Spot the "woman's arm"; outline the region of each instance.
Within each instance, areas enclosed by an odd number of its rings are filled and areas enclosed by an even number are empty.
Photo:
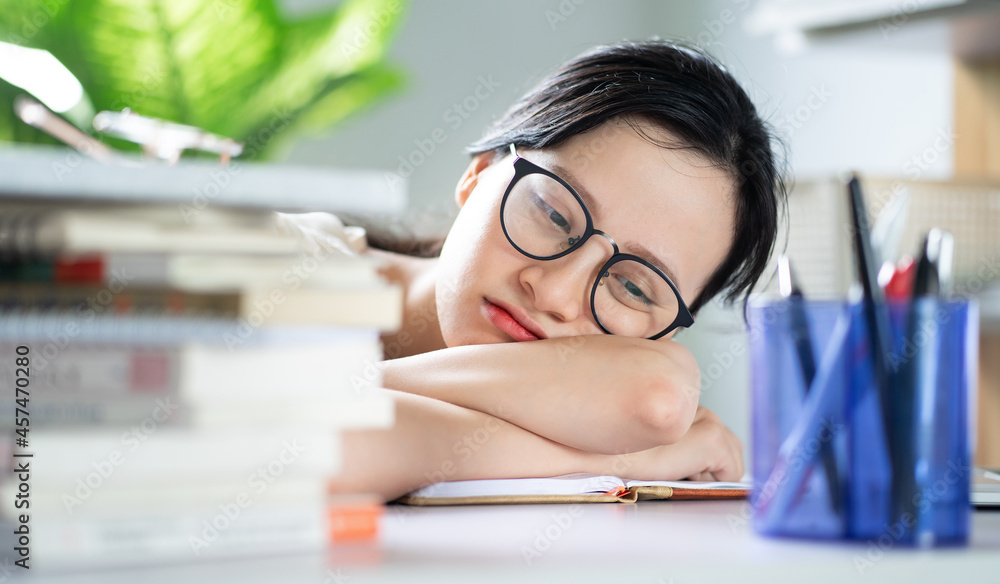
[[[608,454],[639,451],[678,441],[692,424],[699,396],[699,374],[695,360],[686,348],[672,341],[653,341],[606,335],[590,335],[516,343],[505,343],[456,347],[384,362],[384,385],[389,388],[429,397],[493,415],[560,444],[589,452]]]
[[[493,478],[545,477],[574,472],[587,472],[650,480],[673,480],[691,477],[708,480],[736,480],[743,474],[742,447],[738,439],[709,411],[700,408],[691,429],[677,443],[629,454],[593,454],[551,441],[491,415],[421,396],[392,392],[396,400],[396,424],[389,430],[345,431],[343,440],[344,463],[342,471],[330,486],[336,492],[371,492],[390,500],[420,487],[442,481]]]

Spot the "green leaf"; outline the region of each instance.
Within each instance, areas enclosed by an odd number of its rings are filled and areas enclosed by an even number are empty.
[[[11,39],[20,44],[48,50],[79,79],[95,110],[118,110],[127,107],[141,114],[192,125],[242,141],[252,138],[264,128],[274,128],[276,118],[282,120],[278,132],[325,128],[400,87],[402,76],[383,63],[387,46],[405,15],[406,3],[402,0],[345,0],[334,8],[291,23],[277,11],[274,0],[0,0],[0,39]],[[11,109],[7,95],[1,94],[0,107]]]

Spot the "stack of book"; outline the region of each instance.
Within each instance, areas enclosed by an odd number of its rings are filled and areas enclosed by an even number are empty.
[[[0,379],[8,394],[0,403],[0,424],[14,457],[0,484],[0,510],[24,535],[17,558],[28,557],[31,567],[51,568],[163,562],[324,549],[333,538],[371,536],[380,507],[371,499],[332,498],[327,487],[340,468],[339,432],[346,429],[385,427],[393,422],[393,403],[381,392],[379,331],[396,329],[401,319],[401,290],[382,281],[373,262],[276,230],[274,209],[358,210],[368,192],[369,212],[397,212],[403,200],[380,176],[244,165],[238,175],[218,165],[191,163],[150,169],[105,167],[80,161],[62,177],[53,178],[65,151],[0,148]],[[192,184],[217,185],[209,200]],[[261,185],[282,185],[295,189],[260,192]]]

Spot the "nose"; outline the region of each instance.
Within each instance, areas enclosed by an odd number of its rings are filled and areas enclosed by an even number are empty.
[[[521,271],[519,278],[521,286],[529,296],[536,310],[548,314],[560,322],[572,322],[589,314],[589,305],[591,288],[600,268],[614,252],[613,243],[604,237],[592,237],[580,247],[568,255],[552,260],[532,260],[530,265]]]

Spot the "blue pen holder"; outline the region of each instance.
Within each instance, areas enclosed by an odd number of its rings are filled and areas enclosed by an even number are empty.
[[[753,497],[755,530],[766,535],[871,541],[884,545],[961,545],[967,541],[970,517],[969,489],[972,461],[970,429],[978,363],[978,310],[975,302],[930,298],[878,307],[889,314],[891,345],[883,354],[888,375],[884,384],[877,384],[866,315],[861,304],[793,299],[752,302],[748,309],[753,397]]]

